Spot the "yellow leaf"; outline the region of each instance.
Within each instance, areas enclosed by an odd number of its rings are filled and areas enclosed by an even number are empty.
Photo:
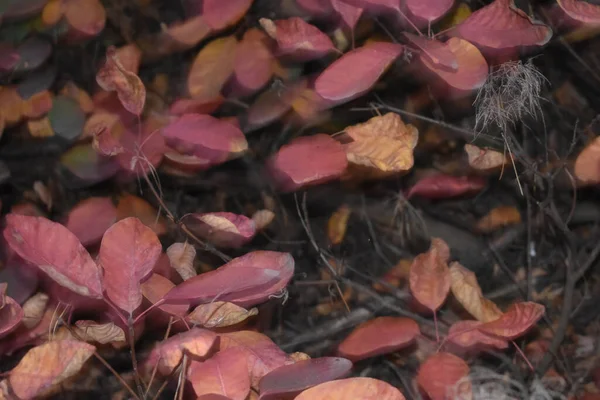
[[[451,290],[454,296],[465,309],[474,317],[478,320],[484,323],[498,319],[503,314],[499,308],[491,301],[485,298],[483,295],[474,273],[461,265],[457,262],[453,262],[450,266],[450,274]]]
[[[343,240],[347,229],[347,225],[351,212],[350,207],[344,204],[337,209],[331,216],[328,221],[328,226],[327,231],[329,240],[332,245],[336,245],[340,244]]]
[[[258,314],[257,308],[253,308],[249,310],[228,302],[217,301],[212,303],[202,304],[196,307],[187,317],[190,322],[197,324],[209,329],[225,327],[237,324],[249,318],[250,317]]]
[[[487,233],[492,232],[500,228],[510,225],[520,224],[521,220],[521,216],[519,212],[515,207],[509,206],[500,206],[493,209],[486,215],[479,220],[476,225],[476,229],[478,232]]]
[[[199,53],[196,57],[193,63],[189,73],[187,82],[189,94],[193,97],[213,98],[219,95],[222,88],[233,72],[234,66],[235,49],[237,45],[237,39],[233,36],[226,37],[217,39],[207,44]]]

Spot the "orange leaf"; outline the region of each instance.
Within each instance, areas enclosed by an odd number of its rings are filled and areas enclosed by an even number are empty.
[[[187,320],[192,323],[211,329],[225,327],[237,324],[253,316],[258,315],[258,311],[256,307],[248,310],[229,302],[218,301],[199,305],[187,316]]]
[[[490,335],[489,336],[476,328],[484,323],[477,321],[468,321],[458,321],[451,326],[448,333],[448,341],[456,344],[462,347],[467,348],[475,346],[479,344],[488,345],[501,349],[505,349],[508,347],[508,343],[504,340]]]
[[[327,232],[329,240],[332,245],[336,245],[340,244],[343,240],[346,232],[347,226],[348,221],[351,213],[351,209],[348,205],[344,204],[337,209],[331,216],[328,221]]]
[[[427,394],[433,400],[448,400],[456,398],[453,394],[465,394],[471,391],[471,386],[470,381],[465,380],[456,387],[457,383],[469,375],[469,366],[461,359],[453,354],[441,352],[432,355],[420,366],[417,377],[417,381],[419,385]],[[471,398],[469,397],[459,397],[462,398]]]
[[[575,162],[574,169],[575,176],[583,185],[594,185],[600,183],[600,136],[598,136],[585,147],[578,155]]]
[[[473,317],[482,322],[487,322],[495,320],[502,315],[501,310],[491,301],[485,298],[477,281],[475,274],[461,265],[457,262],[453,262],[450,267],[450,275],[451,289],[454,296],[458,301]]]
[[[415,321],[409,318],[399,317],[378,317],[360,325],[339,345],[338,350],[339,354],[355,362],[360,360],[378,355],[390,353],[409,346],[420,333],[419,327]]]
[[[146,91],[144,85],[138,76],[124,67],[119,60],[116,49],[112,46],[107,49],[106,62],[96,75],[96,81],[105,91],[116,91],[121,104],[130,112],[139,116],[143,110],[146,97]]]
[[[117,221],[129,217],[136,217],[143,223],[154,231],[158,236],[166,233],[167,229],[165,220],[154,207],[142,198],[129,194],[120,198],[117,207]]]
[[[416,299],[423,305],[435,312],[441,306],[445,300],[450,288],[450,275],[447,263],[449,256],[449,249],[446,243],[441,239],[437,238],[433,238],[431,242],[431,246],[428,252],[416,256],[412,263],[409,278],[411,292]]]
[[[532,302],[522,302],[520,303],[512,304],[506,312],[497,319],[486,323],[478,327],[482,332],[509,340],[512,340],[522,335],[541,319],[545,311],[545,307],[540,304]]]
[[[165,294],[169,292],[176,285],[165,277],[155,273],[148,279],[142,283],[141,287],[143,296],[152,304],[156,303],[163,298]],[[165,313],[179,317],[183,317],[187,312],[189,306],[180,304],[163,304],[157,307]]]
[[[491,210],[476,223],[476,229],[478,232],[487,233],[492,232],[500,228],[511,225],[515,225],[521,223],[521,216],[519,212],[515,207],[509,206],[500,206]]]
[[[193,97],[215,98],[219,95],[222,88],[233,72],[237,41],[234,36],[229,36],[214,40],[203,47],[196,57],[191,67],[187,80],[188,93]]]
[[[405,400],[405,398],[398,389],[383,381],[371,378],[363,377],[356,377],[331,381],[320,384],[302,392],[299,396],[295,397],[295,400],[338,400],[349,399],[372,400]]]
[[[13,391],[20,399],[31,399],[36,397],[52,386],[57,384],[76,374],[95,351],[95,347],[84,342],[71,340],[59,340],[48,342],[42,345],[35,347],[28,351],[15,368],[10,372],[9,381]]]
[[[72,81],[68,81],[59,93],[74,100],[79,104],[79,106],[84,113],[88,114],[92,112],[94,108],[94,104],[91,98],[87,92],[80,88]]]
[[[194,259],[196,255],[196,250],[194,246],[186,243],[174,243],[168,248],[166,252],[169,258],[171,267],[176,270],[184,281],[197,275],[197,273],[194,267]]]

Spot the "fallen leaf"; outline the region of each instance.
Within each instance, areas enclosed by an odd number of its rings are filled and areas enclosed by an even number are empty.
[[[302,392],[295,400],[319,400],[350,399],[373,400],[405,400],[405,398],[398,389],[383,381],[372,378],[364,377],[353,377],[344,379],[331,381],[320,384]]]
[[[102,3],[98,0],[80,0],[76,1],[63,1],[63,10],[65,19],[75,36],[82,38],[96,37],[104,28],[106,21],[106,12]]]
[[[168,248],[166,252],[169,258],[170,264],[173,269],[175,269],[184,281],[198,275],[194,267],[194,261],[196,254],[196,250],[194,246],[186,243],[174,243]]]
[[[32,399],[40,395],[47,389],[73,376],[79,372],[83,365],[92,355],[95,351],[95,347],[84,342],[71,340],[58,340],[47,342],[28,351],[15,368],[10,371],[9,380],[12,391],[21,399]]]
[[[361,16],[363,14],[364,8],[360,7],[347,3],[342,0],[331,0],[331,5],[334,9],[340,16],[346,25],[349,29],[353,30]]]
[[[67,216],[65,225],[79,240],[85,246],[95,244],[99,242],[106,231],[110,226],[116,222],[117,216],[117,211],[112,201],[109,197],[91,197],[81,201],[72,208]]]
[[[256,231],[259,232],[265,229],[271,224],[275,217],[275,213],[273,211],[266,209],[262,209],[264,210],[259,210],[254,213],[251,218],[255,222]]]
[[[411,266],[409,280],[411,292],[418,302],[434,312],[444,303],[450,288],[451,282],[450,274],[447,263],[449,256],[449,249],[446,243],[442,239],[436,238],[432,238],[430,249],[425,253],[420,254],[415,257]]]
[[[80,320],[75,323],[74,331],[81,340],[88,342],[96,342],[102,344],[117,342],[126,342],[126,337],[124,331],[112,322],[106,323],[99,323],[89,320]]]
[[[584,185],[595,185],[600,183],[600,135],[585,146],[584,148],[578,155],[575,161],[574,170],[575,176],[580,183]]]
[[[187,87],[189,94],[193,97],[214,98],[219,95],[222,88],[234,71],[234,64],[236,49],[238,43],[234,35],[213,40],[203,47],[194,60],[187,78]]]
[[[256,233],[256,228],[253,220],[245,216],[227,212],[212,212],[214,213],[192,214],[188,214],[182,217],[187,227],[200,237],[209,241],[217,247],[232,248],[237,248],[249,243]]]
[[[119,199],[117,207],[117,220],[121,220],[130,217],[138,218],[142,223],[152,229],[157,235],[161,235],[167,232],[167,227],[164,218],[161,216],[159,211],[146,201],[143,199],[134,195],[126,194]]]
[[[476,170],[485,171],[495,171],[500,169],[509,162],[507,158],[503,153],[494,150],[481,148],[467,143],[464,147],[465,152],[467,153],[469,165]]]
[[[427,394],[433,400],[445,400],[453,398],[456,395],[466,395],[470,397],[459,397],[462,398],[470,398],[471,384],[468,375],[470,370],[468,365],[460,358],[452,354],[443,352],[439,352],[432,355],[424,362],[421,365],[418,371],[417,380],[418,384]]]
[[[210,98],[197,97],[192,99],[184,98],[178,99],[170,106],[169,111],[171,115],[180,115],[197,113],[198,114],[209,114],[217,110],[225,100],[223,96],[219,94],[216,97]]]
[[[22,322],[24,327],[28,329],[32,329],[40,323],[48,305],[49,297],[47,294],[40,292],[34,295],[25,302],[22,307],[23,311],[23,318]]]
[[[519,210],[512,206],[499,206],[494,208],[487,214],[477,221],[475,228],[478,232],[489,233],[504,227],[521,223],[521,216]]]
[[[37,266],[59,284],[71,290],[80,295],[99,299],[103,298],[103,288],[102,275],[100,269],[94,262],[89,254],[74,234],[69,231],[66,227],[42,217],[35,217],[13,214],[8,214],[6,218],[6,227],[4,231],[4,237],[11,248],[24,259]]]
[[[131,217],[119,221],[110,227],[103,236],[99,253],[99,263],[104,271],[104,280],[107,297],[117,306],[131,315],[141,305],[142,297],[140,282],[150,275],[162,251],[162,247],[155,233],[137,218]]]
[[[428,0],[424,1],[414,0],[407,0],[406,5],[408,9],[414,17],[427,21],[429,24],[441,18],[451,9],[454,4],[454,0]]]
[[[216,0],[202,0],[202,17],[213,30],[222,30],[234,25],[242,18],[244,17],[252,4],[254,0],[230,0],[226,1]]]
[[[444,199],[468,195],[472,195],[478,193],[486,187],[487,183],[485,178],[478,176],[456,176],[441,174],[435,174],[424,177],[410,188],[406,195],[407,198],[417,196],[429,199]]]
[[[532,302],[513,303],[505,313],[501,315],[498,319],[490,321],[478,326],[479,330],[487,334],[502,338],[508,340],[513,340],[525,333],[542,318],[546,308],[540,304]]]
[[[242,96],[247,96],[255,93],[266,85],[271,79],[273,72],[274,60],[270,50],[266,43],[267,37],[263,32],[257,29],[248,29],[244,35],[235,50],[234,69],[232,79],[233,93]]]
[[[363,323],[354,329],[352,333],[342,341],[338,348],[338,353],[342,356],[354,362],[364,359],[379,355],[391,353],[411,345],[416,337],[421,334],[419,327],[415,321],[409,318],[399,317],[378,317]]]
[[[348,221],[351,213],[351,210],[349,206],[345,204],[343,204],[334,212],[328,220],[327,231],[329,242],[333,245],[339,245],[344,239],[347,228]]]
[[[232,303],[219,301],[199,305],[186,317],[189,322],[209,329],[225,327],[235,325],[253,316],[258,315],[258,310],[254,308],[247,310]]]
[[[260,400],[274,400],[282,398],[291,398],[303,391],[322,383],[342,378],[349,374],[353,366],[351,361],[343,358],[335,357],[320,357],[322,358],[309,359],[296,362],[292,364],[282,366],[272,371],[263,377],[259,383]]]
[[[503,339],[488,335],[476,328],[484,323],[477,321],[458,321],[451,326],[449,330],[447,340],[452,343],[454,343],[464,348],[471,348],[478,345],[485,345],[492,346],[500,350],[508,348],[508,343]]]
[[[263,17],[259,21],[262,27],[269,36],[277,41],[279,55],[287,56],[296,61],[309,61],[323,57],[336,48],[330,38],[316,27],[306,22],[301,18],[297,17],[293,17],[288,19],[282,19],[274,21]]]
[[[449,274],[450,274],[451,289],[454,296],[463,307],[474,317],[479,321],[484,322],[494,321],[502,316],[501,310],[491,301],[484,297],[476,277],[474,273],[461,265],[457,262],[453,262],[450,266]]]

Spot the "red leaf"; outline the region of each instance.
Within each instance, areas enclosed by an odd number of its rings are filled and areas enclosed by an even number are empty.
[[[333,7],[341,17],[345,24],[352,30],[353,30],[356,24],[360,18],[365,8],[358,7],[347,3],[342,0],[330,0]]]
[[[286,192],[298,190],[303,187],[315,185],[339,178],[347,167],[347,159],[342,145],[338,142],[325,134],[317,134],[317,135],[301,137],[292,140],[289,144],[285,145],[268,161],[267,166],[269,172],[279,189]]]
[[[232,400],[245,400],[250,391],[250,380],[247,362],[247,354],[243,349],[237,348],[231,348],[220,352],[208,360],[203,362],[193,361],[190,366],[187,378],[192,384],[196,396],[202,396],[211,394],[222,395]]]
[[[197,304],[209,302],[216,300],[230,302],[245,308],[249,307],[267,300],[271,296],[277,294],[283,290],[293,275],[294,269],[294,259],[287,253],[268,251],[255,251],[234,259],[213,271],[201,274],[178,285],[165,295],[164,299],[165,303],[188,303]]]
[[[405,400],[405,398],[398,389],[383,381],[372,378],[362,377],[355,377],[345,379],[326,382],[304,391],[294,400],[335,400],[350,399],[373,400]]]
[[[406,5],[410,11],[414,16],[425,20],[430,23],[439,19],[447,13],[452,7],[454,3],[454,0],[406,0]]]
[[[191,214],[185,215],[182,219],[194,233],[207,240],[218,247],[237,248],[242,246],[250,241],[256,233],[256,227],[253,220],[245,216],[227,212],[213,212],[215,213]]]
[[[469,367],[463,360],[452,354],[441,352],[432,355],[420,366],[417,377],[417,381],[419,385],[427,394],[433,400],[446,400],[454,397],[452,394],[456,384],[469,374]],[[465,388],[459,388],[459,392],[463,393],[470,390],[470,383],[465,382]]]
[[[238,156],[247,149],[248,145],[246,140],[243,134],[240,130],[230,123],[220,120],[209,115],[195,114],[185,114],[164,128],[163,129],[163,135],[169,145],[181,153],[188,155],[193,155],[199,158],[206,160],[208,165],[216,165]]]
[[[233,25],[234,25],[245,15],[252,4],[253,0],[229,0],[225,1],[219,0],[203,0],[202,5],[202,16],[208,25],[214,30],[221,30]]]
[[[434,39],[429,39],[406,32],[402,33],[410,42],[412,44],[416,46],[424,52],[422,53],[432,64],[441,66],[453,71],[458,70],[458,62],[454,53],[443,43]]]
[[[156,273],[153,273],[148,279],[141,284],[142,295],[152,304],[156,303],[164,297],[174,286],[176,285],[167,278]],[[181,318],[185,316],[189,308],[187,305],[179,304],[165,304],[158,306],[158,309],[170,315],[176,316]]]
[[[22,321],[24,315],[23,310],[19,304],[15,300],[8,296],[7,297],[3,291],[0,295],[0,338],[1,338],[7,335],[17,328],[18,324]]]
[[[292,398],[304,390],[322,383],[341,378],[347,375],[352,368],[352,362],[344,358],[332,357],[323,357],[319,358],[299,361],[289,365],[282,366],[272,371],[266,375],[260,380],[259,384],[260,400],[275,400],[285,398]]]
[[[413,295],[420,303],[429,309],[434,312],[443,304],[449,292],[451,283],[450,278],[450,272],[447,263],[449,256],[449,250],[447,244],[441,239],[437,238],[433,238],[431,242],[431,246],[428,251],[415,257],[411,266],[409,278],[410,288]]]
[[[552,38],[552,31],[548,26],[530,19],[526,13],[515,6],[512,0],[495,0],[494,2],[472,13],[466,20],[456,27],[454,31],[457,35],[479,47],[480,46],[492,50],[512,49],[524,46],[543,46]]]
[[[482,332],[508,340],[513,340],[525,333],[542,318],[546,308],[540,304],[532,302],[513,303],[509,308],[499,319],[482,324],[477,328]]]
[[[248,29],[236,48],[235,53],[233,79],[233,90],[236,95],[246,96],[255,93],[268,83],[273,73],[273,57],[269,48],[265,43],[267,38],[263,32],[257,29]]]
[[[505,340],[486,334],[478,329],[476,329],[484,323],[478,321],[469,320],[465,321],[458,321],[451,326],[448,335],[448,341],[456,344],[464,348],[470,348],[481,344],[492,346],[499,349],[505,349],[509,346]]]
[[[398,44],[381,42],[375,42],[353,50],[345,54],[326,68],[315,81],[315,91],[326,100],[339,101],[347,101],[360,96],[370,90],[371,88],[397,57],[403,53],[403,46]]]
[[[409,346],[420,333],[419,327],[415,321],[409,318],[397,317],[379,317],[368,321],[358,326],[338,347],[338,353],[354,362],[375,356],[394,352],[401,349]]]
[[[478,176],[463,176],[457,177],[449,175],[439,174],[428,176],[419,180],[416,184],[411,187],[407,194],[407,198],[417,196],[429,199],[443,199],[468,195],[472,195],[478,193],[486,187],[486,182],[485,178]]]
[[[238,332],[223,333],[219,335],[220,339],[220,347],[221,351],[236,348],[246,353],[247,366],[251,382],[252,388],[258,388],[258,384],[261,378],[270,372],[286,364],[292,363],[289,357],[268,337],[262,333],[251,331],[236,331]]]
[[[104,270],[105,286],[108,298],[120,308],[130,314],[141,305],[142,297],[140,282],[150,274],[161,253],[162,247],[155,233],[136,218],[126,218],[118,222],[106,231],[103,237],[99,253],[99,262]]]
[[[108,47],[106,55],[106,61],[103,67],[97,72],[96,79],[97,83],[106,91],[116,91],[120,101],[126,110],[134,114],[139,116],[143,110],[146,96],[146,90],[140,78],[134,73],[124,68],[119,59],[115,47]]]
[[[65,225],[70,231],[74,233],[82,244],[86,246],[99,242],[106,231],[116,220],[116,208],[109,197],[91,197],[80,202],[72,208],[67,217]]]
[[[587,25],[595,26],[600,25],[600,5],[581,0],[556,0],[559,6],[570,18]]]
[[[298,17],[293,17],[288,19],[272,21],[266,18],[260,18],[260,24],[269,36],[276,40],[278,45],[279,55],[288,56],[297,61],[308,61],[323,57],[335,48],[330,38],[316,27],[306,22],[302,19]]]
[[[48,220],[42,217],[34,217],[12,214],[8,214],[6,218],[6,227],[4,231],[4,237],[11,248],[20,256],[29,262],[37,266],[59,284],[81,295],[94,298],[102,298],[103,288],[101,271],[75,235],[62,225]]]

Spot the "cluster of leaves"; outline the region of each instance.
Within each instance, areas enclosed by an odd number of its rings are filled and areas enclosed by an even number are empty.
[[[554,30],[516,7],[511,0],[497,0],[465,16],[453,11],[453,1],[345,0],[297,0],[283,7],[287,18],[262,19],[242,34],[230,32],[252,7],[252,0],[185,1],[187,19],[167,26],[163,30],[120,47],[109,46],[95,76],[95,93],[91,95],[71,81],[54,91],[58,72],[49,61],[53,40],[79,44],[100,34],[106,25],[106,11],[100,0],[9,1],[0,10],[2,20],[0,70],[8,83],[0,91],[0,127],[27,128],[26,134],[38,138],[61,137],[70,147],[61,159],[62,166],[87,187],[112,178],[127,182],[143,177],[161,202],[156,171],[185,178],[249,154],[248,134],[282,121],[291,126],[314,126],[326,119],[332,109],[370,92],[386,73],[401,71],[426,84],[440,102],[467,99],[484,87],[482,122],[505,126],[521,116],[536,110],[540,88],[535,70],[516,68],[518,58],[549,43]],[[259,312],[253,306],[284,295],[295,268],[291,254],[273,251],[252,251],[208,272],[197,274],[195,246],[186,241],[172,243],[164,253],[159,237],[168,231],[165,220],[154,221],[146,203],[132,196],[122,198],[117,207],[106,197],[88,198],[72,209],[63,224],[50,221],[35,210],[15,207],[5,219],[4,237],[12,282],[0,286],[0,333],[3,355],[34,344],[0,386],[3,397],[26,399],[47,395],[81,370],[88,359],[105,347],[131,348],[135,388],[123,381],[133,398],[146,398],[158,373],[167,381],[188,381],[198,399],[329,399],[362,398],[403,400],[401,392],[385,382],[369,378],[347,378],[353,362],[407,348],[421,337],[421,324],[404,317],[378,317],[359,326],[338,346],[338,357],[311,358],[303,353],[286,354],[267,336],[252,329],[243,330],[244,324]],[[428,252],[415,256],[408,273],[412,298],[433,315],[439,348],[427,354],[415,377],[420,388],[431,400],[443,400],[455,393],[466,397],[470,391],[469,366],[460,356],[464,351],[503,350],[533,327],[544,313],[544,305],[532,302],[517,302],[504,311],[484,296],[472,271],[451,260],[448,245],[435,237]],[[318,134],[296,137],[265,158],[264,174],[279,192],[291,192],[332,181],[357,181],[396,178],[412,170],[420,131],[397,113],[390,112],[344,127],[342,135]],[[190,213],[178,218],[165,209],[170,223],[206,248],[241,248],[276,217],[268,206],[249,217],[229,212]],[[464,148],[469,174],[424,174],[406,191],[405,198],[443,199],[476,194],[512,160],[501,152],[468,144]],[[159,78],[147,87],[138,75],[143,64],[178,52],[196,53],[176,99],[168,104]],[[600,8],[579,0],[560,0],[552,8],[553,28],[574,33],[595,29],[600,23]],[[597,139],[582,152],[575,163],[575,174],[583,183],[600,183],[600,143]],[[450,293],[474,319],[455,322],[440,342],[436,314]],[[178,332],[158,343],[138,366],[134,343],[150,327]],[[359,31],[359,22],[381,18],[401,32],[402,44]],[[494,210],[477,224],[484,233],[521,219],[511,208]],[[350,211],[343,205],[330,221],[330,242],[341,243]],[[227,105],[243,103],[249,103],[242,115],[226,115]],[[303,65],[319,65],[316,74],[303,75]],[[438,35],[423,35],[420,29],[439,29]]]

